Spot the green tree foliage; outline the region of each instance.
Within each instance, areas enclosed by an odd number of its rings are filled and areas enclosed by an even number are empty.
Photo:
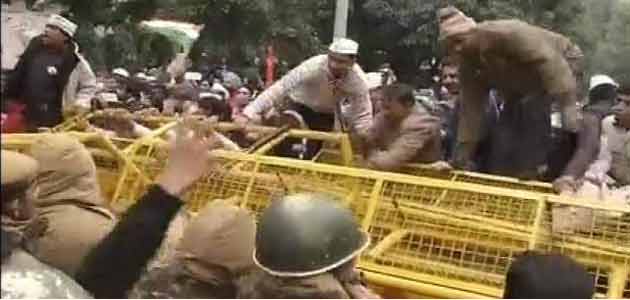
[[[263,57],[266,45],[274,45],[280,58],[293,66],[309,56],[320,53],[332,39],[335,0],[130,0],[126,1],[104,0],[54,0],[69,6],[72,18],[87,28],[93,28],[98,25],[116,29],[115,34],[100,42],[88,34],[90,29],[82,29],[81,39],[95,48],[122,51],[116,65],[145,63],[143,49],[149,49],[157,55],[147,60],[158,63],[172,51],[156,51],[158,42],[149,42],[131,25],[156,15],[164,18],[181,20],[205,25],[200,37],[193,47],[191,57],[196,59],[201,51],[207,51],[217,62],[223,57],[229,58],[229,63],[234,66],[251,67],[255,57]],[[629,35],[630,10],[628,0],[360,0],[350,0],[349,35],[361,43],[361,64],[368,70],[373,70],[384,62],[390,62],[404,81],[413,81],[422,63],[441,56],[438,40],[438,25],[435,19],[436,9],[453,4],[478,21],[506,18],[517,18],[566,35],[579,44],[587,56],[588,71],[611,73],[614,77],[629,73],[620,62],[629,61]],[[112,66],[115,55],[110,53],[99,54],[95,51],[85,50],[90,59],[104,62],[108,67]]]
[[[594,52],[590,62],[590,68],[593,73],[606,73],[611,75],[619,81],[630,85],[630,1],[625,1],[612,2],[605,12],[602,17],[608,17],[610,21],[593,32],[593,34],[600,36],[599,42],[595,45]]]

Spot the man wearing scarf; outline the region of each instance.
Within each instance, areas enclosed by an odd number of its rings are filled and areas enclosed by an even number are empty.
[[[97,177],[95,164],[89,151],[77,140],[65,134],[46,134],[37,140],[31,147],[31,154],[40,166],[35,186],[39,192],[34,201],[39,217],[46,220],[48,224],[48,229],[40,238],[35,240],[36,250],[33,254],[44,262],[61,270],[70,276],[74,276],[87,253],[109,233],[115,225],[115,219],[112,213],[105,208],[106,203],[102,196]]]
[[[23,105],[28,131],[35,131],[39,127],[52,127],[62,122],[64,112],[80,112],[89,110],[96,88],[96,79],[87,61],[79,54],[77,44],[72,39],[77,29],[77,25],[58,15],[51,15],[43,34],[32,39],[19,60],[7,83],[6,98],[16,103]]]
[[[252,257],[254,247],[256,227],[253,215],[245,209],[241,208],[223,200],[215,200],[203,209],[199,213],[185,228],[173,260],[167,265],[151,269],[137,284],[130,298],[169,298],[173,299],[206,298],[236,298],[239,281],[255,267]]]
[[[68,276],[62,272],[41,262],[29,253],[30,242],[45,229],[45,223],[35,221],[35,213],[33,209],[33,191],[30,187],[37,174],[38,165],[36,161],[29,157],[16,152],[2,150],[1,155],[2,226],[1,231],[2,260],[1,298],[90,298],[89,294]]]

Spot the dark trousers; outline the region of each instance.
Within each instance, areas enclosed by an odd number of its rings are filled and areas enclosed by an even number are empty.
[[[491,127],[488,138],[482,146],[482,171],[487,173],[533,180],[539,178],[548,170],[547,159],[552,146],[550,117],[551,109],[551,102],[548,96],[543,93],[533,93],[523,98],[505,102],[504,108],[495,126]]]
[[[287,108],[294,111],[301,115],[304,121],[310,130],[329,132],[333,130],[335,118],[334,114],[321,113],[317,112],[306,106],[300,103],[292,102]],[[299,147],[303,149],[296,149],[297,145],[302,144],[302,139],[298,138],[288,138],[275,149],[274,153],[279,156],[296,158],[302,154],[302,159],[309,160],[313,158],[318,153],[322,147],[322,141],[310,140],[306,142],[305,148]]]

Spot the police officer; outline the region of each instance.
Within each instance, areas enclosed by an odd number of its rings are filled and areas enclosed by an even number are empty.
[[[30,239],[43,231],[41,223],[35,222],[32,199],[33,195],[29,188],[37,173],[38,163],[30,157],[14,152],[2,150],[1,155],[2,230],[1,298],[92,298],[85,290],[64,273],[41,262],[27,252],[27,245]]]
[[[240,287],[239,298],[370,298],[377,297],[368,291],[362,283],[354,267],[355,260],[369,244],[368,235],[360,227],[349,210],[340,206],[338,200],[326,194],[294,194],[275,201],[264,211],[258,223],[254,261],[260,270],[251,275],[250,281]]]
[[[97,176],[96,166],[88,149],[76,139],[66,134],[44,134],[34,142],[29,152],[39,165],[38,178],[36,185],[38,194],[34,202],[36,206],[39,218],[46,219],[49,226],[47,231],[41,237],[33,240],[38,249],[32,253],[40,260],[63,271],[73,277],[80,266],[82,260],[93,247],[97,244],[112,230],[116,223],[114,215],[107,209],[107,205],[102,195]]]
[[[207,206],[186,226],[177,249],[174,260],[167,265],[150,270],[139,282],[132,293],[130,298],[172,298],[177,299],[206,298],[232,298],[236,296],[237,283],[240,278],[255,268],[252,256],[255,241],[256,227],[253,215],[247,210],[221,200],[216,200]]]

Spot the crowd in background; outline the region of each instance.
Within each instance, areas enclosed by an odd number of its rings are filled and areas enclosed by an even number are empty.
[[[409,163],[422,163],[436,170],[461,169],[553,183],[558,194],[591,197],[630,206],[630,83],[619,83],[605,75],[592,76],[588,87],[580,86],[582,54],[579,47],[563,36],[514,19],[477,23],[452,6],[439,12],[440,37],[448,50],[435,87],[423,90],[397,81],[395,72],[386,64],[374,72],[365,73],[357,63],[359,44],[349,39],[334,40],[326,53],[311,57],[276,81],[263,83],[263,75],[247,79],[231,69],[226,58],[217,66],[204,59],[194,67],[182,54],[169,65],[132,74],[121,66],[96,77],[72,40],[78,26],[60,16],[52,16],[43,34],[33,39],[2,86],[3,132],[35,132],[61,124],[65,117],[101,111],[102,120],[91,122],[86,128],[112,136],[135,138],[151,132],[137,120],[147,116],[198,116],[242,125],[257,124],[349,133],[354,150],[361,155],[360,167],[397,172]],[[198,162],[210,159],[206,150],[227,144],[213,136],[198,136],[178,127],[173,133],[173,146],[166,167],[149,191],[119,219],[108,211],[97,187],[95,165],[83,144],[63,134],[45,134],[34,144],[30,157],[12,152],[2,152],[2,253],[3,297],[42,296],[5,283],[5,273],[13,281],[32,277],[31,270],[46,274],[44,295],[117,298],[129,296],[167,298],[243,297],[248,298],[377,298],[365,285],[356,267],[356,259],[368,245],[367,236],[349,211],[325,196],[309,194],[291,195],[267,208],[256,225],[250,213],[228,202],[214,202],[186,227],[175,258],[153,272],[142,273],[164,239],[170,223],[183,205],[180,196],[213,165]],[[505,297],[591,297],[594,283],[584,269],[566,257],[528,253],[514,263],[507,277]],[[282,155],[310,159],[322,148],[321,142],[294,140]],[[591,220],[587,215],[575,214],[569,220],[561,217],[564,211],[557,209],[554,231],[578,230]],[[316,247],[299,233],[306,230],[326,242]],[[38,244],[35,251],[27,247],[33,240]],[[243,141],[235,141],[234,150],[244,146]],[[37,193],[28,187],[37,183]]]

